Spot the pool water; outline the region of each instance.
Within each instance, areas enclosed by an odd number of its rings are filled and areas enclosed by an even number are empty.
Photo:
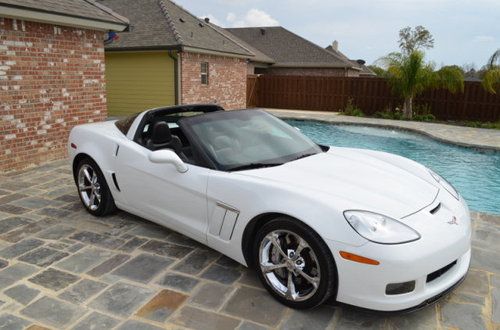
[[[343,125],[330,124],[315,121],[293,120],[285,120],[290,124],[298,128],[306,135],[319,144],[344,147],[363,148],[388,152],[400,155],[414,160],[432,169],[453,184],[469,204],[470,209],[476,211],[495,214],[500,214],[500,152],[467,148],[440,142],[419,134],[397,130],[365,126]]]

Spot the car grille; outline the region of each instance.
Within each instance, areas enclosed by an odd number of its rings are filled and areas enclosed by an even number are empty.
[[[427,279],[426,281],[427,283],[431,282],[435,280],[444,274],[449,270],[455,265],[457,264],[457,260],[454,261],[446,266],[434,272],[427,275]]]

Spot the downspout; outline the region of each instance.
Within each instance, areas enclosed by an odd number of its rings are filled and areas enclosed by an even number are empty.
[[[168,52],[168,56],[174,61],[174,80],[175,100],[175,105],[179,105],[180,103],[180,82],[179,78],[180,66],[179,56],[178,52],[176,57],[173,52]]]
[[[183,91],[182,80],[183,71],[182,64],[182,59],[184,48],[185,47],[181,45],[180,49],[178,52],[177,70],[178,78],[177,76],[178,96],[177,94],[178,101],[178,105],[183,104],[183,99],[182,95]]]

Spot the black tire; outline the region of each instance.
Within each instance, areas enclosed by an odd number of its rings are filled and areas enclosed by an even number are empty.
[[[81,159],[76,168],[75,177],[75,181],[78,190],[78,194],[83,205],[88,212],[93,215],[97,217],[101,217],[106,216],[112,214],[116,211],[116,206],[112,195],[106,181],[104,176],[101,170],[94,160],[88,157]],[[99,203],[93,207],[86,202],[84,195],[88,195],[88,190],[83,194],[79,186],[79,180],[80,172],[84,167],[88,169],[92,170],[91,175],[95,172],[99,186],[98,192],[99,192],[101,199]],[[85,180],[88,185],[88,180]]]
[[[268,222],[259,229],[254,242],[252,254],[253,258],[253,264],[262,283],[272,296],[286,306],[297,309],[307,309],[317,307],[336,294],[338,283],[337,269],[330,250],[319,235],[309,227],[303,223],[290,217],[283,216]],[[311,264],[319,263],[319,272],[315,270],[320,276],[316,291],[314,293],[311,288],[310,297],[304,296],[301,301],[295,301],[288,298],[282,293],[280,293],[273,287],[261,268],[260,253],[261,243],[264,247],[270,241],[265,237],[269,234],[274,233],[284,231],[297,235],[304,240],[315,255],[316,259],[309,259]],[[275,279],[286,279],[289,273],[295,274],[286,268],[281,268],[281,278],[275,271],[267,272],[273,276],[274,283],[276,283]],[[300,254],[306,258],[309,254],[306,247]],[[302,276],[294,274],[292,278],[306,284],[303,280],[297,278]],[[306,260],[302,264],[307,265]],[[287,275],[283,277],[285,271]]]

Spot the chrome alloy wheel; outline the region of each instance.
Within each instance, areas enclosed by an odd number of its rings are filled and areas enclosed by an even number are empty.
[[[302,301],[306,300],[314,295],[318,289],[320,282],[320,268],[318,260],[313,250],[302,237],[292,232],[285,230],[275,230],[266,235],[260,244],[259,253],[259,258],[260,268],[265,279],[275,292],[291,301]]]
[[[78,187],[80,195],[85,206],[92,211],[98,210],[102,198],[101,193],[101,185],[98,179],[97,173],[89,164],[85,164],[81,166],[78,175]]]

